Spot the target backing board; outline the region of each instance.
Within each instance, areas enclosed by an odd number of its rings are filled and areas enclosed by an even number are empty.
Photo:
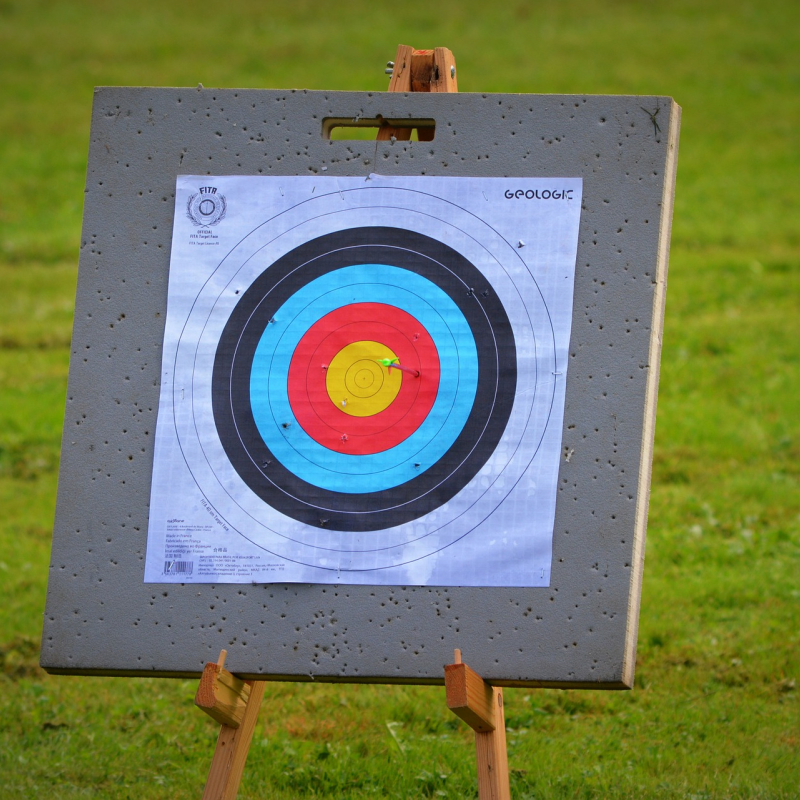
[[[247,583],[279,582],[454,586],[549,586],[582,180],[443,177],[387,177],[371,174],[367,178],[192,176],[178,178],[144,582]]]
[[[503,95],[410,95],[242,90],[104,89],[96,92],[58,500],[41,660],[49,672],[193,676],[224,647],[236,674],[272,679],[439,683],[456,647],[481,675],[496,684],[626,687],[633,679],[679,111],[670,98]],[[333,122],[381,118],[425,120],[437,130],[430,142],[330,140]]]

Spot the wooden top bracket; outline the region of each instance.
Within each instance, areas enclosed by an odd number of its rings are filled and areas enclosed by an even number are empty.
[[[394,62],[390,62],[391,66],[391,76],[388,91],[393,92],[458,92],[457,76],[454,56],[448,48],[438,47],[432,50],[416,50],[406,45],[399,45]]]
[[[416,50],[406,45],[399,45],[393,62],[388,62],[387,70],[391,75],[388,91],[393,92],[458,92],[457,75],[454,55],[448,48],[438,47],[432,50]],[[377,139],[387,141],[391,139],[405,141],[410,139],[412,129],[407,127],[397,128],[385,124],[378,132]],[[419,127],[418,132],[419,141],[432,141],[435,130]]]

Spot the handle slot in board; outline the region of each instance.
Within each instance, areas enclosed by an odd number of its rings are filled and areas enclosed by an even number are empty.
[[[355,140],[374,139],[376,130],[383,128],[390,128],[406,130],[413,132],[415,129],[420,140],[429,141],[435,137],[436,123],[434,118],[418,118],[388,119],[379,115],[373,118],[327,117],[322,120],[322,138],[329,140]],[[424,133],[419,137],[420,131]]]

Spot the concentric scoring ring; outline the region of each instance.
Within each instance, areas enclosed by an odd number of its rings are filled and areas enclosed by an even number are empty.
[[[441,242],[412,232],[382,226],[343,230],[309,241],[277,260],[250,285],[231,314],[219,340],[212,383],[214,417],[220,440],[234,468],[247,485],[264,501],[286,515],[308,525],[346,531],[379,530],[399,525],[430,513],[466,486],[496,449],[512,410],[516,388],[516,354],[513,332],[503,306],[487,279],[463,256]],[[412,434],[386,451],[359,456],[329,450],[307,435],[295,417],[288,393],[290,365],[302,336],[327,313],[358,302],[388,304],[415,317],[430,335],[440,357],[440,383],[431,412]]]

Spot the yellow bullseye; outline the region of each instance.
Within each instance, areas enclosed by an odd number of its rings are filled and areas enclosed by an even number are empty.
[[[326,377],[326,388],[331,401],[343,412],[352,416],[361,417],[372,416],[386,409],[396,399],[402,384],[402,371],[394,369],[388,370],[378,362],[382,359],[395,359],[396,355],[385,345],[372,341],[364,340],[350,343],[337,353],[328,366]]]

